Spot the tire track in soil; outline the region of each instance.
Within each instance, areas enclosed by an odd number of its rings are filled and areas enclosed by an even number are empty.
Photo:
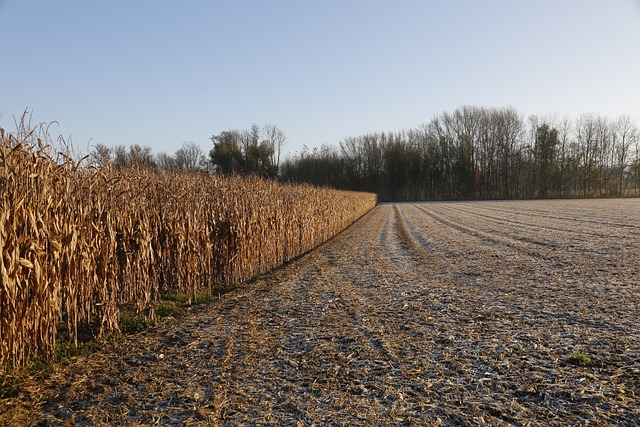
[[[458,231],[479,242],[481,247],[483,246],[482,242],[490,242],[494,244],[506,247],[511,250],[515,250],[529,256],[547,261],[551,260],[547,254],[541,250],[537,250],[532,247],[539,246],[547,247],[556,245],[549,242],[530,239],[519,238],[504,234],[492,231],[488,232],[482,229],[482,224],[475,226],[469,225],[469,221],[464,222],[461,220],[455,219],[451,216],[445,216],[445,214],[440,214],[423,206],[418,206],[420,210],[442,224],[447,228]],[[503,252],[499,248],[497,252]],[[473,224],[477,224],[474,220]],[[461,238],[458,240],[465,240]]]
[[[564,269],[573,264],[580,263],[580,255],[587,253],[597,255],[597,264],[617,268],[622,265],[634,263],[634,259],[625,250],[626,242],[636,240],[640,234],[640,226],[635,225],[635,230],[627,228],[617,229],[613,228],[601,229],[597,231],[592,229],[586,230],[580,225],[566,224],[563,228],[547,226],[548,220],[544,218],[544,225],[540,224],[541,219],[533,215],[529,215],[526,222],[512,221],[517,226],[508,226],[509,220],[505,219],[502,227],[491,226],[485,222],[473,221],[480,224],[490,234],[505,235],[509,238],[526,242],[543,243],[543,250],[549,251],[559,259],[556,265]],[[485,210],[482,202],[463,207],[457,206],[453,209],[448,209],[446,214],[460,218],[461,211],[463,220],[470,215],[477,219],[486,217],[479,211]],[[616,207],[604,211],[596,211],[591,217],[599,217],[598,223],[605,223],[606,212],[612,212]],[[640,225],[640,206],[637,206],[637,221]],[[507,219],[514,215],[505,215]],[[551,233],[542,231],[548,229]],[[593,258],[588,260],[593,263]]]
[[[449,270],[458,272],[459,277],[464,277],[469,280],[474,277],[490,274],[495,271],[513,276],[521,276],[522,272],[536,268],[536,263],[526,251],[518,253],[513,247],[504,244],[498,239],[484,239],[480,234],[447,220],[431,211],[426,206],[416,205],[409,205],[404,208],[408,211],[406,219],[413,224],[418,233],[427,236],[434,251],[447,260]]]
[[[609,230],[623,229],[634,234],[640,234],[637,224],[640,219],[637,214],[620,215],[619,212],[614,211],[609,213],[616,214],[612,221],[610,217],[598,215],[598,219],[589,219],[588,212],[578,210],[580,201],[564,200],[553,200],[548,202],[559,206],[550,213],[548,208],[544,209],[531,206],[536,201],[528,201],[529,204],[520,202],[499,202],[499,204],[488,202],[474,202],[474,211],[479,203],[485,204],[482,209],[489,211],[496,212],[501,216],[514,214],[547,220],[557,223],[558,221],[571,227],[570,232],[578,232],[585,229],[584,224],[588,224],[590,228],[594,227]],[[631,199],[616,199],[615,201],[622,206],[624,212],[628,212],[633,213],[634,209],[633,204],[637,204],[637,200]],[[571,211],[575,213],[573,216],[562,215],[557,213],[560,207],[565,211]],[[606,206],[607,200],[594,199],[593,202],[598,204],[601,207]],[[531,207],[531,209],[525,209],[525,207]]]
[[[555,268],[553,279],[574,280],[586,269],[592,270],[589,276],[590,280],[594,280],[600,284],[605,283],[610,277],[610,270],[620,269],[638,264],[633,253],[626,250],[628,240],[633,241],[633,236],[626,233],[609,232],[604,239],[583,239],[579,238],[573,233],[557,233],[552,236],[533,234],[527,229],[518,234],[514,231],[502,231],[489,226],[484,222],[478,219],[478,215],[473,210],[463,210],[465,216],[460,216],[460,211],[455,211],[450,204],[442,204],[438,206],[440,213],[436,213],[436,209],[429,209],[428,205],[420,204],[416,207],[447,227],[449,232],[459,232],[472,240],[477,239],[476,247],[480,246],[484,249],[489,249],[490,243],[507,247],[496,251],[510,263],[513,262],[514,257],[510,256],[510,249],[520,252],[525,258],[519,257],[518,268],[523,268],[527,271],[537,270],[540,262]],[[459,244],[464,244],[465,237],[458,237]],[[483,269],[475,266],[471,268],[479,271]],[[468,204],[475,207],[477,203]],[[531,257],[527,262],[526,257]]]
[[[480,224],[486,232],[504,236],[508,238],[552,248],[556,251],[571,252],[597,251],[601,254],[605,254],[618,251],[623,237],[640,235],[640,226],[634,229],[622,229],[618,230],[609,228],[599,231],[592,228],[586,231],[580,223],[578,227],[573,224],[567,224],[563,227],[549,226],[548,220],[541,224],[540,219],[534,215],[528,215],[526,221],[518,221],[513,219],[513,215],[504,215],[504,219],[482,214],[482,203],[475,203],[466,208],[458,206],[448,206],[442,211],[452,219],[464,219],[472,216],[476,223]],[[610,241],[619,242],[611,247]],[[489,219],[481,222],[478,219]],[[640,215],[637,220],[640,222]]]
[[[459,233],[456,246],[464,246],[466,241],[474,242],[472,246],[484,251],[494,250],[490,257],[512,267],[513,274],[521,274],[525,272],[532,274],[539,269],[540,262],[557,270],[546,279],[550,282],[564,280],[573,280],[586,268],[591,267],[595,259],[598,265],[603,266],[599,275],[597,270],[590,278],[602,282],[609,276],[609,268],[614,268],[629,261],[633,262],[633,258],[621,250],[619,242],[612,245],[599,242],[580,241],[572,235],[563,237],[560,233],[554,236],[551,242],[547,236],[532,235],[526,230],[519,235],[498,230],[478,220],[474,211],[466,212],[466,216],[447,215],[450,206],[440,206],[442,212],[437,213],[435,209],[429,209],[427,205],[416,205],[419,210],[445,226],[446,232],[452,235]],[[471,274],[492,270],[491,263],[487,264],[484,256],[480,256],[482,263],[470,263],[468,270]],[[498,268],[502,275],[504,269]],[[588,253],[587,257],[581,255]]]
[[[487,224],[471,212],[451,214],[456,220],[445,217],[446,205],[381,205],[333,240],[280,269],[263,276],[211,304],[194,308],[186,317],[165,323],[109,347],[51,375],[38,402],[16,403],[12,413],[0,402],[0,422],[16,415],[16,425],[64,426],[143,425],[443,425],[557,425],[593,423],[601,425],[638,425],[640,342],[636,319],[640,313],[637,276],[626,270],[604,287],[587,283],[570,287],[550,256],[536,258],[536,267],[520,245],[487,239]],[[574,349],[584,350],[597,361],[592,368],[573,367],[565,361]],[[597,255],[586,253],[583,265],[587,276],[596,274],[588,261]],[[630,254],[638,254],[638,241],[629,248]]]
[[[456,247],[473,246],[480,251],[486,251],[486,256],[470,253],[470,257],[481,262],[467,262],[465,271],[472,276],[483,276],[479,279],[485,285],[489,285],[497,277],[502,279],[506,276],[529,283],[540,291],[540,306],[545,300],[553,298],[552,292],[563,292],[580,301],[587,287],[590,292],[601,296],[606,294],[624,306],[624,299],[634,300],[634,294],[623,289],[611,294],[608,282],[618,274],[615,270],[627,261],[637,269],[637,262],[633,252],[620,251],[620,245],[612,245],[618,252],[585,249],[579,246],[575,251],[558,250],[554,245],[527,244],[512,236],[500,237],[501,233],[492,230],[485,231],[483,223],[477,220],[474,211],[468,212],[468,216],[456,219],[436,213],[426,205],[419,204],[415,207],[445,227],[441,229],[450,237]],[[445,211],[450,208],[450,204],[441,204],[437,207]],[[576,284],[568,288],[567,283]],[[603,311],[605,318],[607,313]]]
[[[464,209],[458,206],[448,211],[458,214],[468,215],[470,214],[479,218],[483,218],[496,225],[496,230],[500,231],[502,227],[508,227],[508,229],[502,231],[506,234],[516,234],[539,235],[545,232],[558,233],[562,233],[562,235],[571,234],[572,236],[581,235],[588,237],[599,237],[597,238],[609,237],[609,234],[589,232],[583,230],[575,227],[573,229],[557,227],[541,224],[534,221],[518,220],[512,218],[508,218],[504,215],[506,211],[501,211],[504,216],[497,216],[484,213],[480,213],[484,210],[479,204],[471,208]],[[556,241],[562,241],[562,239],[555,238]],[[533,218],[529,215],[528,219]]]

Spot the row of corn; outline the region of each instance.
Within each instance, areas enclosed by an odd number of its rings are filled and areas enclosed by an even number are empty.
[[[98,169],[81,166],[62,154],[53,152],[40,141],[28,143],[0,130],[0,247],[2,251],[0,266],[0,365],[19,365],[32,355],[53,356],[58,330],[62,327],[76,343],[79,329],[91,324],[100,334],[118,330],[119,311],[124,305],[153,318],[154,308],[163,292],[174,292],[193,298],[198,292],[216,292],[273,268],[311,249],[337,233],[375,206],[377,196],[367,193],[344,192],[301,185],[290,185],[254,178],[166,174],[136,169],[116,171],[108,167]]]

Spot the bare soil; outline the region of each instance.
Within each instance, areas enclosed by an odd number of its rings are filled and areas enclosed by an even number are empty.
[[[640,425],[640,199],[623,200],[444,203],[380,205],[336,238],[297,260],[181,317],[120,341],[67,367],[60,368],[42,383],[33,383],[31,396],[0,401],[0,424],[49,426],[252,425],[324,426],[328,425],[543,426],[590,425]],[[580,365],[573,354],[587,355],[592,363]]]

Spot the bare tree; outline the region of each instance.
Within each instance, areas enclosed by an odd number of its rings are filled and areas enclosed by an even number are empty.
[[[128,156],[126,147],[123,145],[116,145],[113,149],[113,164],[116,169],[122,169],[128,165]]]
[[[183,143],[181,148],[177,150],[174,156],[176,168],[181,171],[192,172],[200,170],[204,154],[201,147],[189,141]]]
[[[557,187],[558,195],[562,197],[564,195],[566,183],[571,183],[567,176],[569,171],[570,158],[569,155],[569,139],[571,132],[572,123],[570,117],[564,117],[561,122],[558,128],[558,152],[559,170],[557,182]]]
[[[284,132],[276,126],[272,124],[264,124],[263,127],[263,133],[266,140],[270,142],[273,148],[273,154],[275,158],[272,159],[272,164],[275,164],[276,174],[277,176],[279,174],[281,154],[284,146],[287,142],[287,138]]]
[[[111,163],[112,150],[108,147],[102,144],[96,144],[94,150],[91,154],[94,164],[99,167],[103,167]]]
[[[615,123],[614,147],[615,163],[617,178],[617,191],[618,195],[623,195],[628,179],[625,179],[625,172],[630,168],[629,156],[629,152],[632,145],[638,138],[638,128],[629,116],[621,116]]]
[[[630,168],[630,172],[633,177],[634,186],[633,184],[636,195],[640,195],[640,134],[636,132],[634,136],[635,154],[635,159],[632,163]]]
[[[596,157],[595,155],[597,142],[596,136],[597,132],[597,118],[592,114],[582,114],[576,122],[576,141],[580,149],[580,164],[582,171],[582,184],[581,191],[583,196],[587,196],[592,184],[594,166]]]
[[[174,171],[176,167],[175,165],[175,161],[174,157],[170,155],[165,152],[161,152],[156,157],[156,162],[161,171],[168,172]]]
[[[128,160],[127,164],[130,166],[135,166],[143,168],[149,168],[154,169],[156,166],[153,156],[151,147],[147,146],[141,146],[138,144],[134,144],[129,147]]]
[[[500,180],[502,184],[501,197],[508,199],[514,197],[513,191],[519,178],[519,169],[514,167],[513,162],[514,155],[519,142],[521,142],[524,127],[523,120],[518,112],[512,107],[508,107],[497,110],[491,112],[491,116],[495,118],[492,121],[494,129],[494,134],[498,139],[498,162],[500,166]]]

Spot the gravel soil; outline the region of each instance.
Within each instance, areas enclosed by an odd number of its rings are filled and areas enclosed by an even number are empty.
[[[0,425],[75,426],[211,425],[216,426],[267,425],[308,426],[351,425],[517,426],[640,425],[640,199],[615,200],[435,203],[380,205],[336,238],[304,256],[208,304],[194,307],[188,314],[112,344],[70,366],[61,367],[41,382],[24,385],[29,395],[0,401]],[[578,353],[588,357],[590,362],[574,357]]]

